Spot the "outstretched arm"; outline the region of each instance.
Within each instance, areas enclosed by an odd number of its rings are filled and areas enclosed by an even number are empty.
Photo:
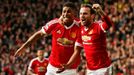
[[[17,50],[14,56],[19,56],[26,50],[24,49],[30,46],[30,44],[34,43],[40,38],[44,35],[46,35],[41,31],[42,30],[38,31],[31,36],[21,47]]]

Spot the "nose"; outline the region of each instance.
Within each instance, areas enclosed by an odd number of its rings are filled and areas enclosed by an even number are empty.
[[[84,15],[82,14],[80,14],[80,18],[84,18]]]
[[[67,16],[69,14],[66,12],[65,11],[64,16]]]

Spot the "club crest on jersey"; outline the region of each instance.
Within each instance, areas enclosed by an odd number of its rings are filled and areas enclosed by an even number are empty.
[[[89,31],[88,34],[92,34],[93,33],[93,29]]]
[[[75,38],[76,37],[76,33],[74,32],[72,32],[71,35],[72,38]]]
[[[86,41],[91,40],[91,37],[84,35],[86,36],[82,36],[82,40]]]
[[[39,66],[39,64],[36,65]]]
[[[44,63],[44,66],[47,66],[47,63]]]
[[[61,31],[59,30],[56,32],[59,34],[61,34]]]

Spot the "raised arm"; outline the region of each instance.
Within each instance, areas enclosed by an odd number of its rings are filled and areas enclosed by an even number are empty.
[[[94,9],[101,17],[106,16],[106,14],[102,9],[102,7],[98,4],[93,4],[92,9]]]
[[[38,31],[31,36],[21,47],[17,50],[14,56],[19,56],[26,50],[24,49],[30,46],[30,45],[34,43],[40,38],[44,35],[46,35],[41,31],[42,30]]]
[[[102,9],[102,7],[98,4],[93,4],[92,8],[98,13],[108,26],[108,28],[111,26],[113,26],[113,24],[109,17],[108,16]]]

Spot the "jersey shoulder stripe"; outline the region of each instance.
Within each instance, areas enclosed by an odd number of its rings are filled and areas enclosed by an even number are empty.
[[[52,20],[45,24],[48,25],[52,25],[59,22],[59,20],[60,19],[56,18]]]
[[[80,27],[80,22],[75,20],[74,19],[74,24],[79,27]]]
[[[46,30],[51,26],[56,25],[54,24],[59,23],[59,19],[57,18],[55,19],[54,19],[48,22],[48,24],[47,22],[45,26],[42,27],[46,29]]]

